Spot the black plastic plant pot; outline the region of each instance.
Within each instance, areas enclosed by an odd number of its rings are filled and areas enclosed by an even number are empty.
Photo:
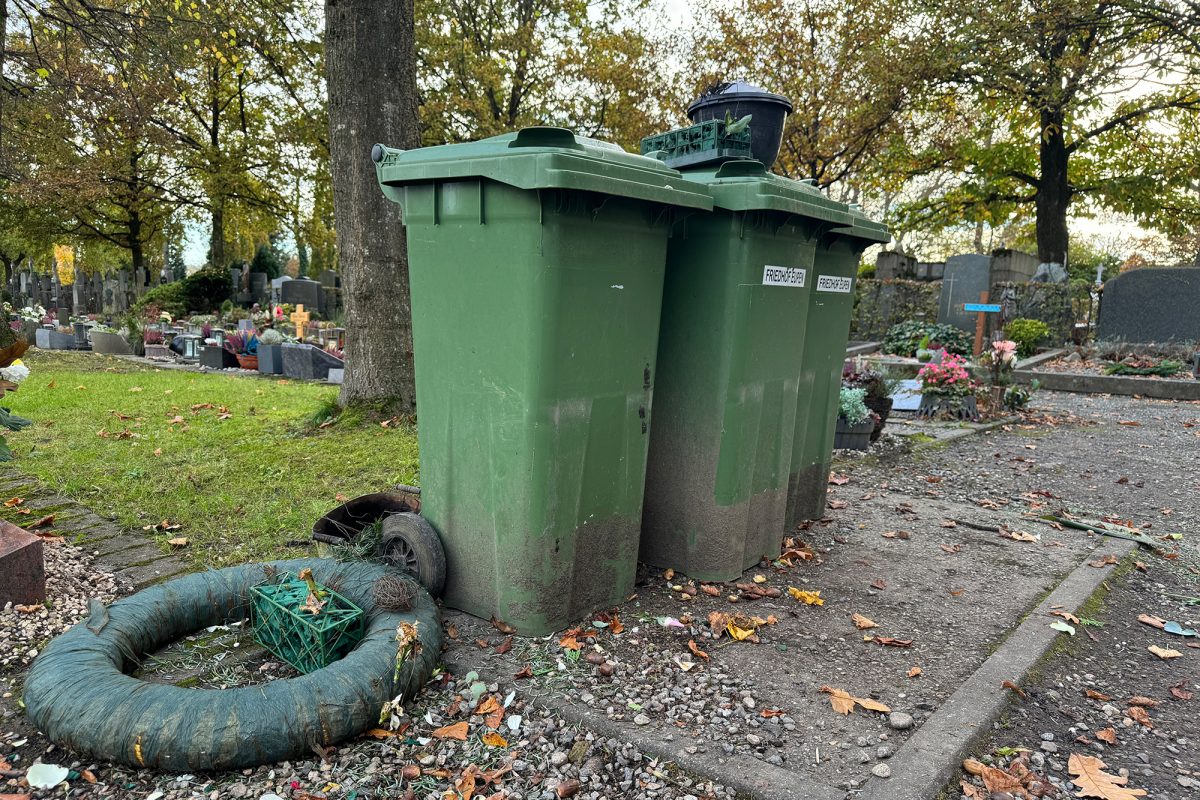
[[[393,514],[420,511],[420,489],[416,487],[398,487],[397,491],[362,495],[354,498],[331,510],[316,521],[313,526],[313,540],[329,544],[345,544],[356,537],[367,527]]]
[[[839,416],[835,433],[835,438],[833,446],[834,450],[868,450],[871,440],[871,436],[874,426],[874,422],[871,418],[857,425],[850,425],[844,418]]]
[[[713,119],[725,120],[727,116],[736,121],[748,114],[753,116],[750,124],[752,157],[770,169],[777,157],[780,149],[786,116],[793,111],[792,104],[784,97],[742,81],[716,84],[690,104],[687,113],[693,124]]]

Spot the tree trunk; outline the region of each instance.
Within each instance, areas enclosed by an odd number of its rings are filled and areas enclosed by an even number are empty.
[[[1072,194],[1067,171],[1069,154],[1066,148],[1062,129],[1063,113],[1050,110],[1042,110],[1041,117],[1040,167],[1041,172],[1036,199],[1036,235],[1039,259],[1044,263],[1056,263],[1065,265],[1068,242],[1067,213]]]
[[[415,411],[410,295],[405,234],[399,205],[386,200],[378,186],[370,151],[376,142],[408,149],[419,146],[415,68],[413,0],[326,0],[326,73],[329,100],[330,144],[338,257],[345,301],[347,369],[341,393],[341,403],[372,402],[403,412]]]
[[[226,267],[225,254],[225,224],[223,200],[215,197],[211,213],[210,262],[213,267]]]

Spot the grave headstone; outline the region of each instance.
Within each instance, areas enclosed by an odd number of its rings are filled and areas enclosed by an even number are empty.
[[[992,254],[991,263],[991,284],[1004,282],[1023,283],[1029,282],[1037,271],[1039,263],[1037,257],[1021,251],[1009,249],[998,249]]]
[[[303,305],[310,309],[319,311],[321,307],[322,286],[319,282],[306,279],[293,279],[281,285],[280,290],[281,303],[299,306]]]
[[[265,305],[269,303],[271,298],[270,283],[269,277],[267,273],[257,272],[251,272],[249,276],[249,292],[251,296],[251,302]]]
[[[40,538],[6,521],[0,520],[0,609],[8,603],[27,605],[33,605],[45,601],[45,572],[43,556],[43,543]]]
[[[282,288],[284,284],[289,282],[293,279],[287,275],[270,280],[270,301],[272,305],[279,305],[283,303],[281,296]]]
[[[977,254],[966,254],[949,257],[945,263],[939,303],[938,322],[944,324],[950,324],[964,331],[974,333],[976,326],[976,314],[963,311],[964,303],[977,303],[981,292],[989,291],[991,280],[991,260],[988,256]]]
[[[880,280],[901,279],[911,279],[915,277],[917,262],[914,257],[895,251],[881,251],[876,258],[876,279]]]
[[[1123,273],[1104,283],[1095,338],[1102,342],[1158,343],[1200,341],[1200,267],[1178,268],[1140,268]]]

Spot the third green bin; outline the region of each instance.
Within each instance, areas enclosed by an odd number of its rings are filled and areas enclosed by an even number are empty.
[[[440,534],[447,554],[446,605],[512,624],[523,635],[543,635],[626,599],[634,586],[667,236],[679,209],[711,209],[708,194],[659,162],[556,128],[529,128],[482,141],[402,152],[380,147],[375,152],[379,183],[387,196],[402,205],[409,252],[423,514]]]
[[[668,249],[640,557],[646,563],[675,569],[695,579],[717,581],[732,579],[764,557],[778,557],[784,531],[788,486],[799,406],[808,405],[800,393],[803,349],[812,283],[814,253],[823,231],[851,223],[845,206],[829,200],[810,185],[769,174],[759,161],[729,161],[717,167],[683,171],[687,180],[704,185],[713,196],[714,212],[690,215],[676,224]]]
[[[813,290],[810,297],[801,381],[801,407],[796,417],[791,472],[788,483],[787,526],[789,530],[802,521],[823,517],[832,455],[832,447],[838,413],[840,387],[860,256],[870,244],[888,242],[891,237],[885,225],[870,220],[851,205],[851,224],[831,230],[823,236],[817,248],[814,263]],[[812,398],[806,409],[805,398]]]

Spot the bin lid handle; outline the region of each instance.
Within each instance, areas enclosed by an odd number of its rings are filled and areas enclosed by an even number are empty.
[[[583,146],[577,141],[572,131],[565,128],[549,126],[534,126],[521,129],[509,144],[509,148],[524,147],[550,147],[583,150]]]
[[[715,174],[715,178],[752,177],[766,174],[766,167],[761,161],[748,159],[741,159],[724,162]]]

